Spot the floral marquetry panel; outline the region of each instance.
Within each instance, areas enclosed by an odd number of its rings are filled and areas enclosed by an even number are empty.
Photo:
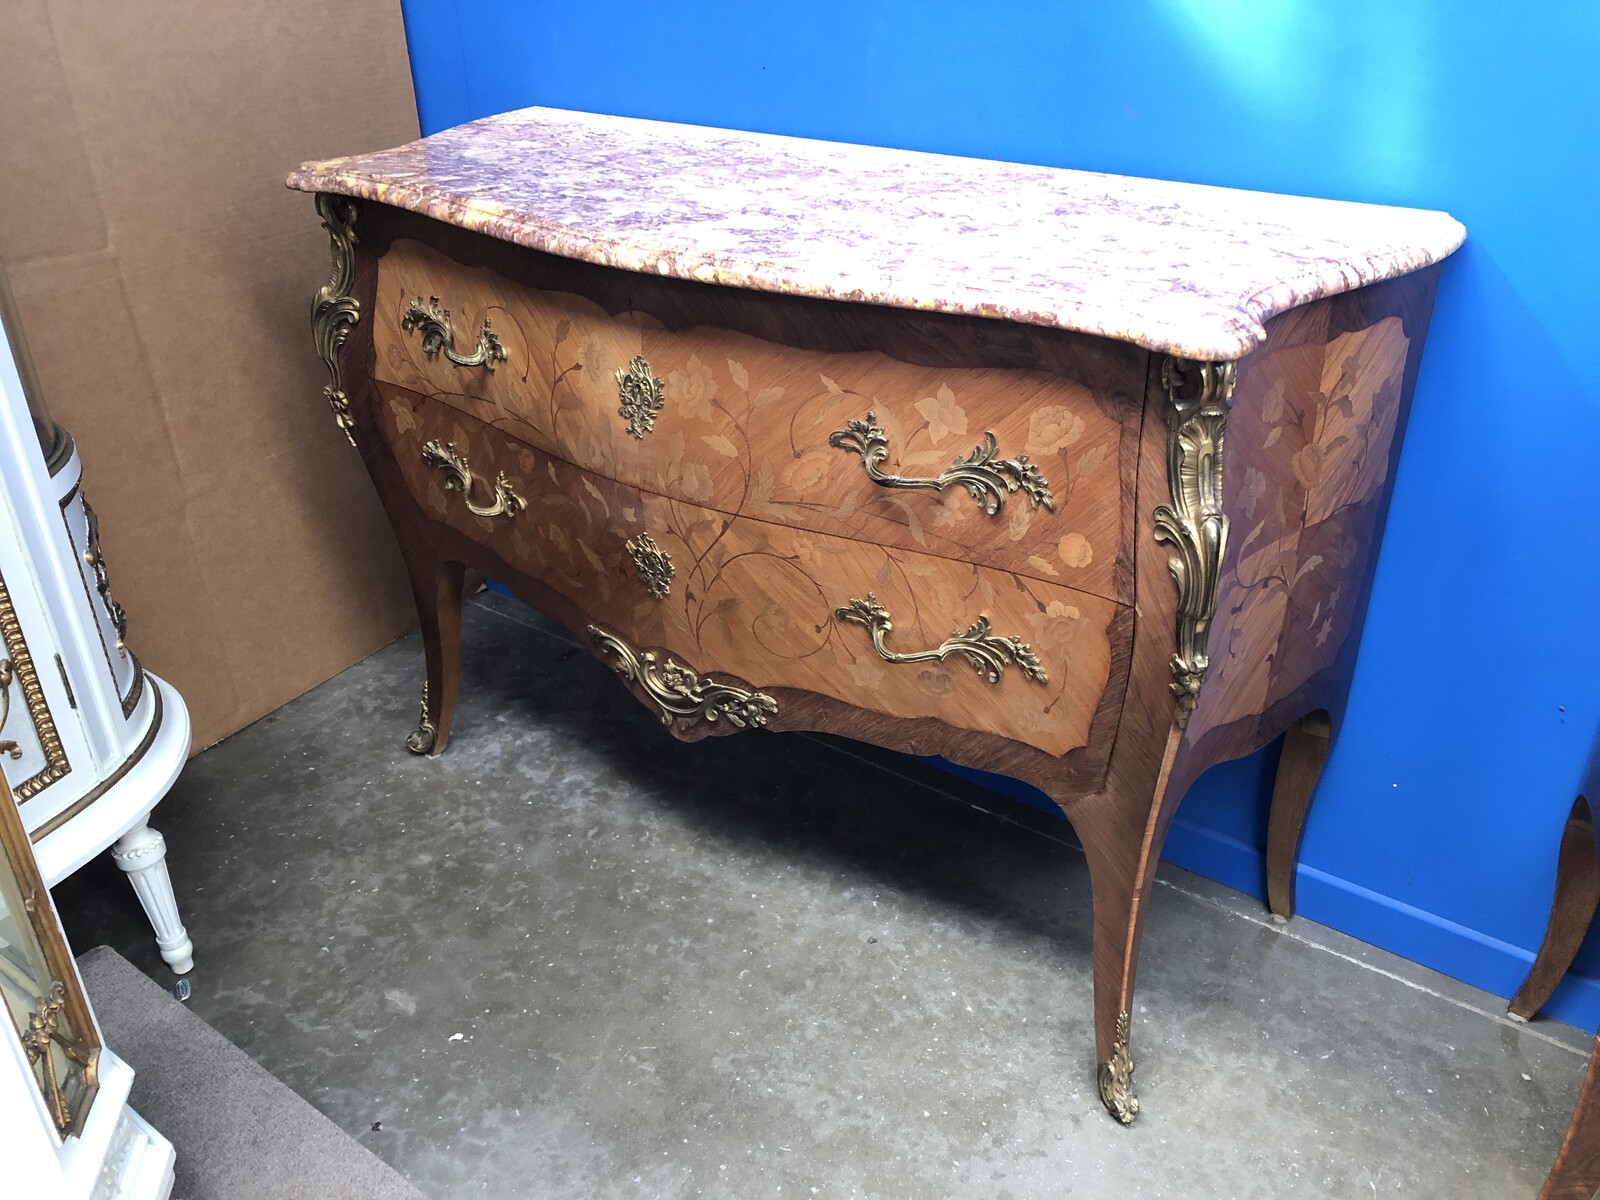
[[[702,672],[729,671],[766,693],[794,688],[900,718],[937,720],[955,729],[981,730],[1057,756],[1086,747],[1101,703],[1115,704],[1123,681],[1114,677],[1114,644],[1128,635],[1121,607],[1091,594],[923,553],[861,543],[728,514],[638,490],[573,467],[430,398],[382,384],[382,420],[408,485],[429,517],[484,545],[519,573],[536,577],[567,599],[585,620],[623,634],[634,646],[662,648]],[[838,610],[870,594],[892,617],[891,649],[919,652],[939,646],[985,617],[992,635],[1021,642],[1040,660],[1036,678],[1017,668],[991,675],[955,650],[941,660],[892,663],[877,653],[870,630],[837,616]],[[527,509],[511,518],[479,518],[421,459],[428,440],[447,437],[483,475],[501,472],[530,499]],[[645,539],[674,565],[671,592],[659,596],[638,573],[634,550]]]
[[[380,259],[375,334],[378,377],[450,404],[598,474],[716,510],[945,557],[963,558],[1112,599],[1132,600],[1125,555],[1134,515],[1121,489],[1123,463],[1133,454],[1135,397],[1060,375],[1010,369],[919,366],[878,353],[818,353],[707,326],[669,331],[644,311],[611,314],[583,296],[520,286],[487,269],[462,266],[420,243],[400,239]],[[471,321],[491,316],[510,360],[493,371],[465,371],[403,334],[400,316],[419,291],[446,290]],[[638,361],[660,382],[660,403],[645,431],[623,414],[617,375]],[[879,484],[841,435],[870,416],[884,443],[879,472],[913,484]],[[985,437],[992,434],[997,467],[982,462]],[[976,486],[953,478],[937,489],[932,483],[953,470]],[[1035,488],[1018,486],[1023,471]]]
[[[1363,575],[1390,475],[1409,340],[1399,317],[1388,317],[1371,326],[1332,337],[1330,341],[1268,348],[1250,360],[1234,396],[1235,423],[1249,423],[1249,436],[1236,429],[1227,446],[1227,483],[1232,492],[1231,547],[1218,588],[1218,624],[1212,633],[1207,701],[1190,728],[1194,737],[1241,714],[1262,712],[1289,696],[1338,657],[1363,598],[1349,580]]]

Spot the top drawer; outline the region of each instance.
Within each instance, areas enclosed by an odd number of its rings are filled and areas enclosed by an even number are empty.
[[[517,284],[487,267],[466,267],[419,241],[399,238],[379,260],[373,331],[377,378],[445,401],[576,465],[636,487],[724,512],[988,565],[1124,602],[1131,601],[1128,560],[1131,490],[1137,407],[1058,374],[1014,368],[923,367],[875,352],[832,353],[796,348],[709,325],[669,330],[643,310],[611,314],[585,296]],[[750,305],[769,301],[760,293],[738,293]],[[847,321],[854,309],[831,305]]]

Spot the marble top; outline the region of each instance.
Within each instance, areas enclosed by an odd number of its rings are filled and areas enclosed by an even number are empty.
[[[1421,269],[1449,255],[1465,238],[1463,225],[1441,212],[1314,199],[531,107],[479,120],[394,149],[304,165],[287,178],[292,189],[343,194],[389,204],[544,252],[623,269],[780,293],[1002,319],[1099,335],[1194,359],[1237,360],[1262,342],[1267,319],[1299,304]]]

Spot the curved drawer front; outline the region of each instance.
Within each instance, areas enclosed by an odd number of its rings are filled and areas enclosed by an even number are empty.
[[[898,718],[934,718],[955,728],[993,734],[1057,756],[1088,745],[1097,711],[1120,702],[1122,679],[1113,679],[1113,663],[1126,664],[1116,648],[1132,631],[1125,607],[1051,584],[893,547],[881,547],[725,514],[630,488],[556,460],[433,399],[380,383],[380,419],[408,488],[427,515],[484,547],[511,568],[560,593],[589,620],[640,648],[661,648],[706,675],[724,671],[763,691],[797,688]]]
[[[521,286],[486,268],[468,268],[419,243],[401,239],[380,259],[374,331],[378,378],[442,400],[599,475],[721,512],[980,563],[1126,602],[1130,585],[1119,565],[1132,515],[1119,483],[1136,434],[1115,402],[1066,377],[1037,371],[916,366],[876,352],[828,353],[799,349],[710,326],[668,331],[645,313],[611,314],[584,297]],[[435,298],[450,315],[450,341],[417,313]],[[489,361],[484,322],[504,359]]]

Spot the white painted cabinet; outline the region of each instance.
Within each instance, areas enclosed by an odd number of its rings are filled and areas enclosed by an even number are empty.
[[[173,1185],[174,1148],[126,1104],[134,1072],[102,1044],[102,1038],[9,789],[0,782],[0,1146],[5,1150],[0,1195],[72,1200],[166,1200]]]
[[[153,925],[162,959],[177,973],[192,968],[192,945],[175,905],[163,837],[149,826],[150,811],[167,792],[187,757],[190,741],[189,715],[181,698],[168,684],[143,669],[126,640],[127,618],[113,596],[94,511],[84,491],[81,464],[70,437],[40,407],[37,387],[24,388],[20,365],[27,361],[0,325],[0,771],[13,791],[47,886],[53,885],[109,846]]]

